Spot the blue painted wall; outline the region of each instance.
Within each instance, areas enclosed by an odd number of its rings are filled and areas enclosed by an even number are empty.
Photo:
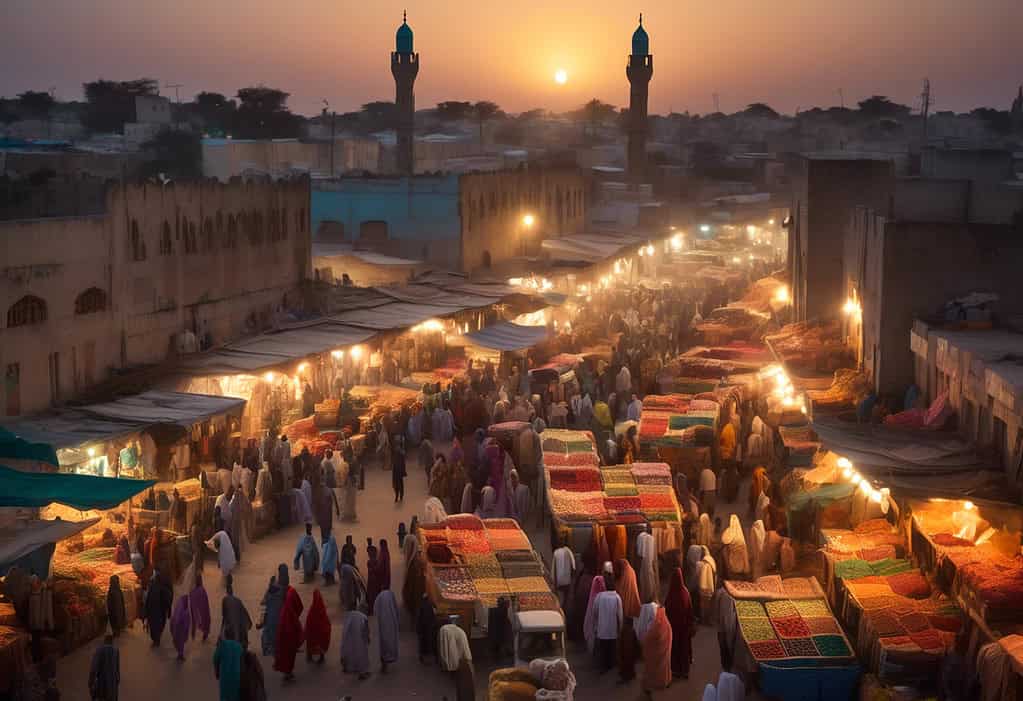
[[[358,238],[361,222],[374,220],[387,222],[389,239],[423,242],[443,240],[458,241],[460,237],[460,220],[458,211],[459,183],[458,174],[437,177],[344,179],[313,184],[311,207],[312,230],[315,234],[322,221],[334,221],[343,223],[345,240],[355,242]]]

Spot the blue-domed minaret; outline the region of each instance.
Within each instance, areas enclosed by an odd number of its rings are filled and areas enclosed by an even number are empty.
[[[631,85],[628,126],[628,172],[630,176],[638,178],[645,174],[646,166],[646,152],[648,105],[648,87],[653,71],[653,58],[649,50],[649,37],[642,25],[642,15],[639,16],[639,25],[632,37],[632,52],[628,59],[626,73]]]
[[[396,84],[397,148],[397,170],[404,175],[412,175],[414,171],[414,115],[415,109],[414,84],[419,68],[419,57],[413,50],[413,33],[407,22],[407,16],[403,12],[403,22],[397,30],[395,51],[391,55],[391,70]]]

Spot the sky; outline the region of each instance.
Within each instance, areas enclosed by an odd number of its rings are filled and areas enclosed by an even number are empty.
[[[4,0],[0,65],[0,95],[11,96],[26,90],[54,90],[59,100],[81,99],[81,83],[98,78],[123,80],[152,76],[163,86],[177,83],[182,101],[203,90],[233,95],[239,88],[260,83],[289,91],[291,109],[308,115],[318,112],[326,99],[337,112],[354,110],[367,101],[395,99],[388,61],[403,9],[407,7],[421,66],[416,85],[417,108],[427,108],[442,100],[492,100],[508,111],[573,109],[594,97],[621,107],[628,103],[629,88],[624,71],[632,33],[642,11],[654,58],[654,75],[650,87],[650,112],[713,112],[715,92],[723,112],[734,112],[753,102],[765,102],[782,112],[840,104],[839,90],[847,106],[876,93],[918,108],[923,79],[931,79],[933,110],[967,111],[979,105],[1007,109],[1023,78],[1023,0],[640,0],[559,0],[431,0],[427,2],[327,0]],[[568,83],[558,86],[552,77],[559,68],[569,73]],[[175,89],[162,87],[162,93],[174,99]]]

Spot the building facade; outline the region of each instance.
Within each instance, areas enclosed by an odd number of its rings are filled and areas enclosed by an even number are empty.
[[[799,159],[793,179],[788,258],[795,321],[834,318],[840,314],[844,301],[842,275],[845,229],[853,208],[858,205],[868,206],[878,211],[885,211],[894,176],[893,164],[888,160],[837,154],[809,154]]]
[[[315,232],[330,232],[331,243],[351,243],[358,248],[397,257],[425,261],[453,270],[468,272],[528,253],[537,253],[542,238],[580,232],[585,226],[588,201],[584,176],[576,169],[516,169],[484,173],[454,174],[405,178],[348,178],[316,182],[312,195],[312,223]]]
[[[217,344],[266,328],[281,309],[297,304],[299,285],[310,276],[309,180],[303,179],[285,182],[220,184],[213,182],[115,185],[108,190],[104,215],[0,222],[0,311],[0,368],[4,372],[3,416],[28,414],[79,396],[120,369],[162,362],[175,353],[186,331]]]

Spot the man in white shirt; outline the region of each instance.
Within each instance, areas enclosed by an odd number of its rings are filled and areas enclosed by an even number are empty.
[[[594,605],[596,612],[597,653],[601,671],[605,672],[615,666],[616,656],[617,638],[623,622],[623,611],[621,598],[615,590],[613,578],[607,577],[607,590],[598,594],[594,601]]]
[[[561,607],[566,608],[570,588],[575,567],[574,552],[565,544],[563,543],[553,554],[553,575],[555,582]]]
[[[466,635],[463,629],[456,623],[457,617],[450,617],[448,623],[440,628],[438,634],[438,652],[441,669],[448,672],[456,672],[463,658],[472,661],[471,649]]]
[[[717,479],[715,474],[709,467],[705,467],[701,472],[699,485],[701,493],[701,497],[702,511],[713,517],[715,511],[717,487]]]

